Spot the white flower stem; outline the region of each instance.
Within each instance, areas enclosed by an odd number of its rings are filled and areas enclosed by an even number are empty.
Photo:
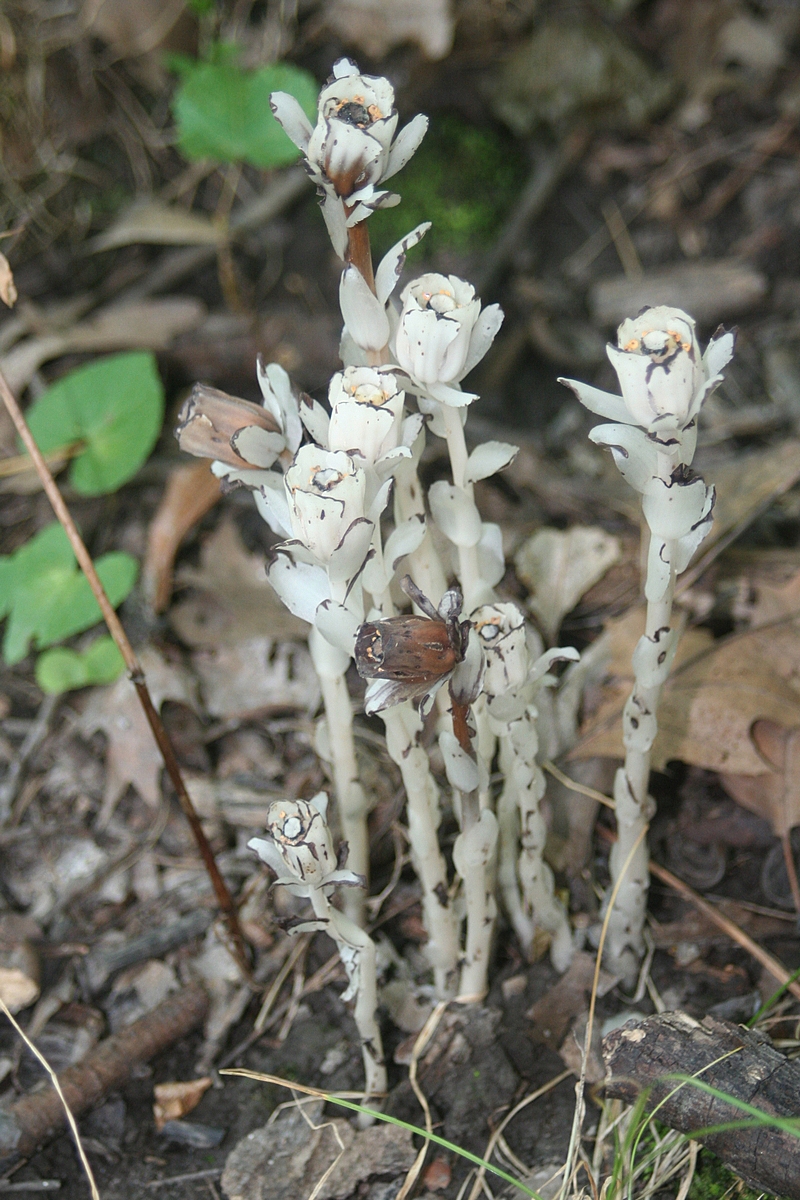
[[[540,804],[546,790],[546,780],[536,758],[538,747],[535,709],[528,708],[522,717],[509,723],[501,737],[501,744],[504,748],[503,760],[507,762],[517,799],[521,833],[521,848],[518,865],[524,915],[551,936],[551,959],[556,970],[564,972],[571,961],[573,948],[570,927],[566,912],[555,896],[553,874],[544,857],[547,830]],[[527,953],[532,947],[532,942],[524,946]]]
[[[420,546],[407,557],[409,572],[417,585],[434,605],[438,605],[447,587],[447,581],[441,561],[432,540],[431,533],[427,530]],[[408,459],[401,462],[395,473],[394,499],[395,519],[398,525],[415,516],[425,517],[424,495],[414,459]]]
[[[428,755],[419,743],[423,720],[408,701],[382,712],[386,729],[387,745],[390,755],[401,771],[407,799],[407,817],[413,864],[422,885],[423,920],[428,936],[425,952],[433,969],[436,992],[439,999],[450,999],[455,993],[455,981],[459,950],[457,923],[449,895],[446,863],[438,844],[439,806],[438,788],[431,772]]]
[[[320,682],[325,709],[328,737],[341,833],[348,846],[347,867],[369,880],[369,847],[367,821],[368,809],[367,799],[359,778],[353,731],[353,711],[345,676],[338,664],[339,653],[330,646],[316,629],[312,628],[309,643],[314,663]],[[360,889],[347,889],[344,901],[348,916],[357,924],[363,926],[366,922],[366,893]]]
[[[442,403],[441,411],[444,424],[454,486],[463,492],[470,502],[474,504],[474,490],[472,484],[466,481],[468,455],[460,411]],[[458,546],[459,577],[464,597],[464,611],[468,613],[481,604],[492,602],[493,598],[492,589],[482,581],[479,568],[477,546]]]
[[[454,845],[454,860],[463,881],[466,912],[466,937],[459,983],[459,1001],[472,1003],[480,1001],[488,992],[488,970],[497,911],[493,883],[495,858],[497,849],[496,820],[490,810],[484,810],[485,818],[491,818],[495,832],[495,839],[484,842],[479,838],[481,814],[478,790],[468,793],[460,793],[461,832]]]
[[[375,1107],[375,1100],[387,1092],[387,1077],[380,1030],[376,1016],[377,1006],[376,955],[375,945],[369,935],[345,914],[333,906],[320,888],[312,888],[310,895],[316,917],[326,922],[327,931],[337,944],[350,976],[355,982],[354,1018],[360,1038],[365,1072],[364,1105]]]
[[[523,902],[517,869],[520,843],[520,816],[518,799],[513,772],[515,754],[508,738],[504,737],[499,740],[499,764],[503,780],[503,787],[497,803],[498,831],[498,884],[504,907],[523,950],[527,954],[534,941],[535,925],[530,915],[530,909],[526,912]]]
[[[638,962],[644,950],[643,933],[649,883],[649,852],[645,833],[653,808],[649,793],[652,747],[657,729],[656,719],[663,683],[648,687],[636,676],[631,694],[623,712],[623,740],[626,752],[624,766],[617,771],[614,786],[615,811],[618,837],[610,855],[611,886],[619,886],[610,916],[606,944],[606,958],[610,970],[632,985],[637,976]],[[666,541],[662,555],[671,565],[668,587],[661,596],[647,604],[645,637],[652,639],[662,630],[670,628],[676,579],[675,564],[677,542]],[[672,462],[662,453],[659,466],[662,474],[672,470]],[[618,884],[624,866],[624,876]]]

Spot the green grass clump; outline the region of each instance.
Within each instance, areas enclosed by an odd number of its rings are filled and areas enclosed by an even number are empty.
[[[506,135],[477,127],[454,115],[443,115],[433,120],[419,150],[390,186],[401,194],[402,203],[396,207],[377,211],[369,222],[376,254],[381,255],[421,221],[430,220],[433,226],[425,237],[422,249],[411,252],[428,257],[440,249],[463,253],[483,250],[496,236],[520,191],[528,172],[527,160],[515,142]]]

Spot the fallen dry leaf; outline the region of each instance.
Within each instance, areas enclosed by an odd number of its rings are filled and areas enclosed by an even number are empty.
[[[765,718],[785,724],[800,724],[800,642],[796,627],[789,623],[714,641],[706,631],[692,629],[682,636],[674,669],[664,689],[659,714],[659,733],[654,746],[653,763],[657,770],[673,759],[714,770],[740,775],[763,775],[765,765],[749,735],[754,720]],[[606,682],[598,705],[585,722],[573,757],[582,758],[597,755],[622,758],[621,711],[632,685],[631,653],[644,627],[644,609],[637,609],[610,625],[602,637],[607,640],[608,653]]]
[[[8,308],[12,308],[16,302],[17,298],[17,290],[14,281],[13,273],[9,263],[4,255],[0,252],[0,297]]]
[[[274,638],[261,635],[242,639],[234,643],[196,649],[192,657],[192,663],[198,675],[205,708],[210,715],[223,718],[290,709],[313,711],[319,703],[319,683],[307,647],[291,642],[276,642]]]
[[[171,596],[174,560],[182,540],[195,524],[219,500],[221,493],[219,481],[211,472],[209,463],[204,460],[174,468],[171,472],[161,501],[148,529],[147,546],[142,572],[142,585],[145,597],[157,614],[167,607]]]
[[[394,47],[407,42],[415,42],[429,59],[437,60],[446,56],[451,48],[454,34],[454,19],[449,0],[394,0],[390,5],[383,0],[333,0],[323,7],[325,25],[348,44],[358,47],[371,59],[380,60]]]
[[[177,583],[198,589],[199,594],[174,606],[170,614],[171,625],[189,646],[219,648],[223,645],[233,645],[254,637],[269,637],[274,641],[305,640],[309,627],[287,611],[266,578],[266,554],[249,554],[244,546],[233,519],[226,517],[202,545],[199,570],[187,567],[178,570]]]
[[[211,1077],[205,1076],[186,1082],[170,1082],[154,1085],[155,1102],[153,1108],[156,1128],[160,1133],[167,1121],[180,1119],[194,1110],[212,1083]]]
[[[531,1038],[556,1050],[562,1042],[573,1020],[587,1008],[587,999],[592,987],[595,969],[595,956],[584,952],[576,952],[568,970],[532,1007],[525,1015],[532,1021]],[[601,970],[598,982],[598,996],[604,996],[618,981],[616,977]]]
[[[752,776],[724,773],[721,778],[725,790],[741,805],[770,822],[776,835],[782,837],[800,823],[800,728],[788,728],[771,720],[759,719],[754,721],[750,731],[751,739],[764,764],[771,769],[767,774]]]
[[[105,790],[98,826],[102,828],[108,821],[117,803],[129,785],[133,785],[144,800],[153,807],[158,805],[160,798],[159,780],[163,762],[133,685],[126,676],[112,685],[94,689],[78,726],[87,738],[99,730],[106,734],[107,741]],[[196,708],[195,686],[185,669],[167,662],[151,647],[142,651],[140,658],[154,705],[158,711],[167,698]]]
[[[601,579],[605,573],[620,557],[620,541],[597,527],[575,526],[568,530],[541,529],[525,542],[514,557],[517,574],[533,590],[527,604],[537,618],[548,642],[554,640],[564,616],[574,608],[583,595]]]
[[[91,250],[97,252],[132,244],[217,245],[225,241],[225,230],[208,217],[176,205],[168,205],[156,200],[150,200],[130,207],[103,233],[93,240]]]
[[[30,337],[20,342],[0,360],[0,368],[12,390],[18,392],[26,387],[37,370],[46,362],[65,354],[79,352],[83,353],[132,348],[165,350],[179,334],[185,333],[199,325],[205,315],[205,305],[193,298],[171,297],[106,307],[90,318],[63,331]]]

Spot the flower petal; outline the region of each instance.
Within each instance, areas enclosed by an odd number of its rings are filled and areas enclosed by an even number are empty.
[[[590,411],[611,421],[630,424],[632,419],[623,398],[579,381],[560,377],[557,381],[571,390],[582,405]]]
[[[314,621],[315,626],[331,645],[352,657],[359,627],[361,623],[353,612],[344,606],[332,600],[324,600],[316,610]]]
[[[331,555],[328,565],[328,571],[332,582],[342,582],[352,579],[363,564],[370,546],[374,527],[373,522],[364,517],[356,519],[346,531],[340,542]]]
[[[519,447],[511,444],[498,441],[490,441],[477,445],[469,456],[466,474],[466,480],[473,483],[484,479],[503,469],[511,463],[519,452]]]
[[[396,527],[387,539],[384,548],[384,557],[394,573],[401,559],[416,550],[423,541],[426,531],[426,525],[424,517],[420,515],[415,515]]]
[[[289,611],[301,619],[313,624],[317,610],[322,602],[331,598],[330,584],[326,572],[322,567],[294,561],[290,555],[279,548],[275,558],[268,568],[267,575],[270,583]]]
[[[390,150],[388,165],[382,176],[384,181],[389,179],[404,167],[419,147],[427,131],[429,122],[427,117],[423,114],[418,114],[399,131]]]
[[[328,433],[330,421],[330,416],[320,403],[306,394],[302,394],[300,402],[300,419],[313,440],[321,447],[328,448]]]
[[[479,779],[477,762],[465,752],[452,732],[445,729],[439,736],[439,746],[442,756],[448,781],[452,787],[463,793],[470,793],[478,788]]]
[[[352,264],[348,264],[342,273],[339,294],[341,311],[347,328],[351,336],[362,349],[370,351],[379,351],[387,344],[389,337],[389,323],[383,305],[371,290],[358,269]]]
[[[462,378],[472,370],[485,355],[493,342],[504,320],[504,314],[499,305],[493,304],[483,309],[475,324],[471,334],[469,348],[464,365],[460,374]]]
[[[292,536],[292,527],[288,501],[285,490],[283,478],[275,473],[271,473],[275,479],[265,480],[254,493],[255,504],[260,514],[274,532],[283,537]]]
[[[737,330],[725,331],[721,325],[712,336],[703,356],[703,364],[709,380],[716,378],[730,361],[734,353]]]
[[[270,107],[274,116],[289,137],[300,150],[305,153],[313,130],[313,126],[295,97],[285,92],[277,91],[270,94]]]
[[[286,446],[286,441],[284,435],[270,432],[255,426],[249,426],[236,431],[230,439],[232,449],[242,458],[243,462],[265,469],[270,468]]]
[[[446,481],[441,480],[433,483],[430,488],[428,497],[432,516],[437,526],[455,545],[465,547],[478,545],[482,531],[482,524],[479,512],[473,501],[462,491]]]
[[[431,222],[422,222],[392,247],[382,259],[375,274],[375,286],[378,299],[385,304],[397,284],[404,265],[407,252],[418,243],[431,227]]]
[[[272,362],[265,365],[259,354],[257,362],[257,370],[258,378],[264,400],[264,405],[278,421],[286,439],[286,443],[292,454],[296,451],[302,438],[302,427],[300,421],[297,402],[292,392],[290,379],[286,371],[277,363]]]
[[[501,527],[495,523],[483,522],[477,550],[479,567],[482,581],[492,587],[496,586],[500,581],[505,573],[505,559]]]
[[[339,258],[344,259],[348,248],[347,222],[343,202],[331,188],[325,188],[320,201],[320,205],[325,224],[335,252]]]
[[[626,424],[610,424],[598,426],[591,430],[589,437],[595,444],[607,446],[611,451],[617,467],[625,480],[637,491],[643,493],[657,473],[658,452],[655,444],[640,427]]]

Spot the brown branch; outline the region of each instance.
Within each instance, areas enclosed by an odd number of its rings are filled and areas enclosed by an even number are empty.
[[[81,1062],[70,1067],[59,1075],[59,1082],[70,1110],[76,1117],[97,1103],[108,1091],[121,1085],[130,1077],[132,1069],[182,1038],[204,1020],[209,1006],[208,995],[200,984],[194,983],[169,997],[150,1012],[120,1032],[104,1040]],[[53,1086],[21,1098],[0,1116],[0,1160],[6,1166],[8,1158],[28,1157],[48,1139],[62,1130],[66,1119],[61,1100]]]
[[[242,934],[234,901],[223,877],[185,784],[174,750],[160,716],[152,701],[143,670],[120,621],[101,583],[93,562],[41,452],[36,443],[17,401],[4,377],[0,371],[0,395],[31,458],[53,509],[66,534],[80,566],[96,599],[109,631],[121,653],[152,732],[160,751],[168,774],[188,822],[207,871],[228,929],[239,965],[249,978],[250,973],[246,945]]]

